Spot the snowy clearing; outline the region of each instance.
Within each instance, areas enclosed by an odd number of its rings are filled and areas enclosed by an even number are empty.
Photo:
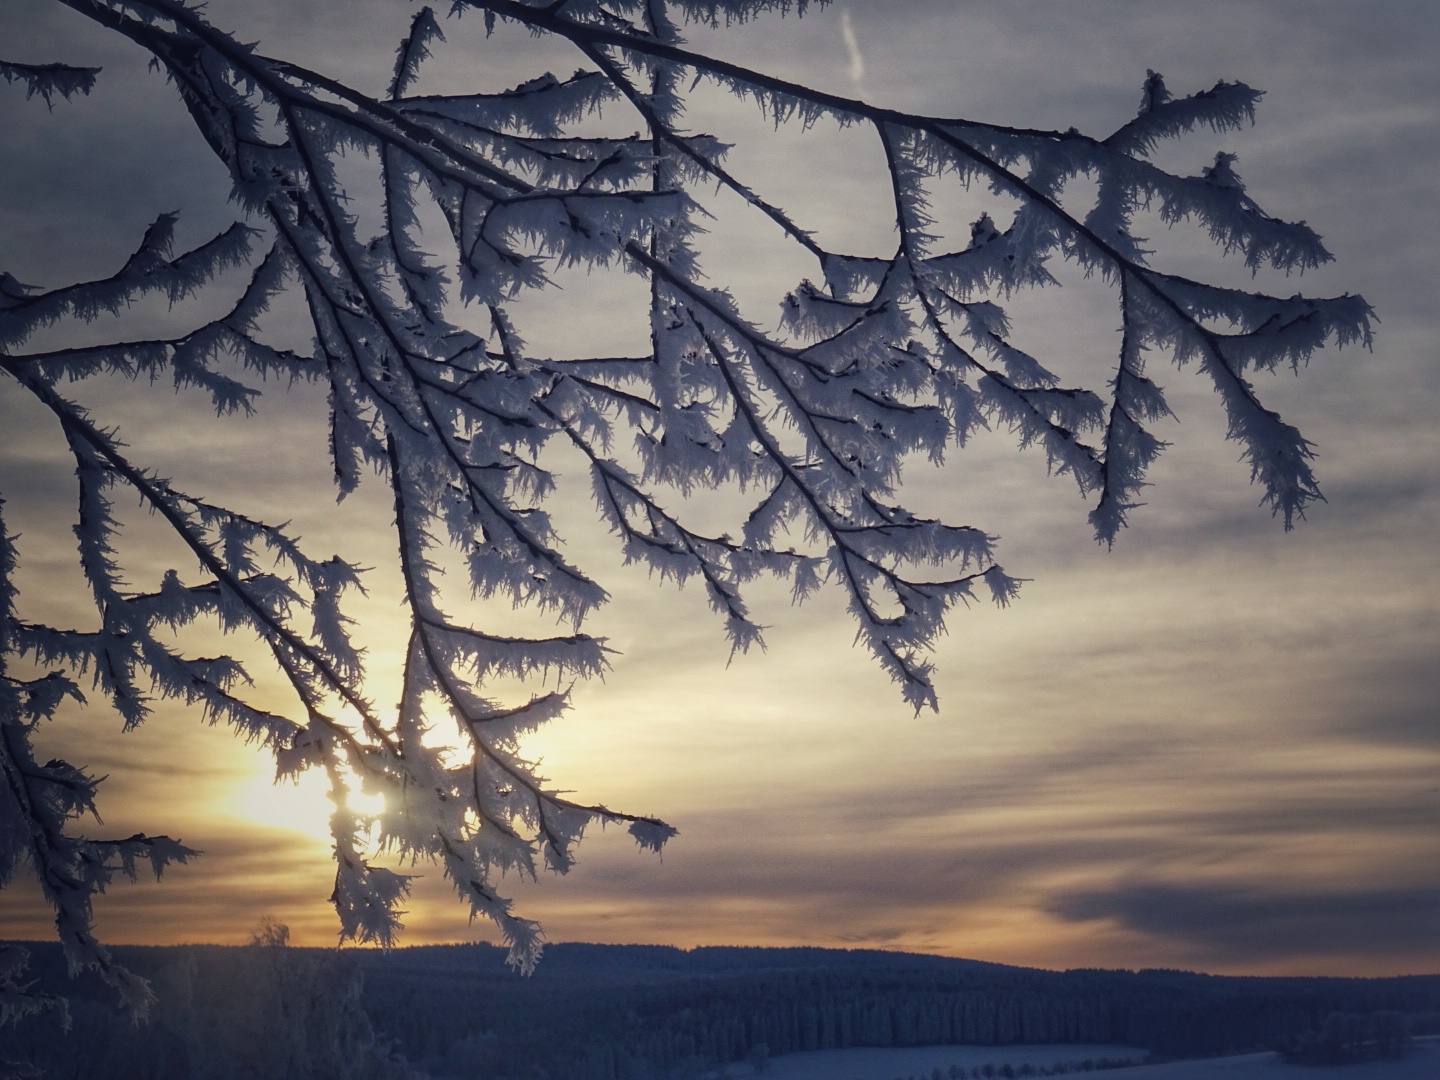
[[[911,1048],[861,1048],[788,1054],[772,1059],[760,1076],[765,1080],[927,1080],[936,1068],[947,1078],[952,1064],[969,1072],[978,1065],[1049,1066],[1064,1063],[1074,1066],[1086,1060],[1144,1059],[1145,1051],[1125,1046],[1068,1045],[1012,1046],[942,1046]],[[1419,1039],[1403,1061],[1376,1062],[1315,1069],[1284,1064],[1274,1052],[1082,1072],[1071,1071],[1070,1076],[1091,1076],[1101,1080],[1332,1080],[1436,1080],[1440,1075],[1440,1039]],[[732,1067],[728,1075],[734,1080],[754,1075],[749,1067]]]
[[[1116,1070],[1105,1075],[1116,1080],[1306,1080],[1312,1076],[1317,1080],[1436,1080],[1440,1075],[1440,1043],[1432,1039],[1418,1040],[1403,1061],[1371,1062],[1328,1067],[1307,1067],[1286,1064],[1270,1052],[1215,1059],[1145,1066]]]
[[[928,1080],[937,1067],[947,1078],[951,1065],[963,1068],[968,1078],[971,1069],[991,1063],[997,1070],[1007,1063],[1017,1068],[1027,1063],[1033,1066],[1077,1065],[1083,1061],[1099,1062],[1103,1059],[1141,1061],[1148,1055],[1144,1049],[1119,1045],[1052,1044],[1046,1045],[953,1045],[901,1048],[858,1048],[804,1052],[773,1057],[760,1075],[761,1080],[905,1080],[909,1077]],[[739,1080],[754,1075],[749,1066],[731,1066],[730,1080]],[[1104,1077],[1128,1075],[1134,1070],[1106,1070]]]

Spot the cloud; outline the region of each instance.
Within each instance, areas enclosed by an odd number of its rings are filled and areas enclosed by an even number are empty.
[[[1440,674],[1433,656],[1433,642],[1428,635],[1412,642],[1401,642],[1399,653],[1370,659],[1369,663],[1357,664],[1350,677],[1331,689],[1341,701],[1330,730],[1336,736],[1360,742],[1440,752]],[[1440,778],[1440,762],[1431,759],[1431,776]]]
[[[1071,922],[1110,921],[1128,929],[1186,945],[1200,963],[1215,966],[1260,960],[1283,961],[1295,957],[1378,955],[1396,958],[1440,950],[1440,880],[1402,887],[1317,890],[1270,889],[1254,885],[1177,884],[1153,881],[1134,881],[1106,889],[1074,891],[1057,897],[1049,906],[1050,913]]]
[[[901,927],[880,927],[878,928],[869,928],[847,933],[836,934],[836,939],[848,945],[890,945],[902,940],[910,933],[909,929]]]

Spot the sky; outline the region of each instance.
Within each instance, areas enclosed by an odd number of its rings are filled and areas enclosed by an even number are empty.
[[[614,600],[587,628],[619,651],[605,681],[577,689],[574,710],[527,743],[549,776],[585,799],[670,820],[681,832],[657,860],[617,830],[587,837],[571,874],[503,885],[555,941],[878,947],[1045,967],[1177,967],[1229,973],[1375,975],[1440,972],[1440,477],[1437,168],[1440,164],[1440,16],[1428,2],[1093,0],[841,0],[822,12],[690,36],[695,48],[834,92],[916,112],[1104,135],[1133,116],[1148,68],[1179,94],[1238,79],[1266,91],[1254,129],[1192,137],[1166,152],[1165,163],[1194,172],[1224,148],[1264,209],[1319,230],[1337,261],[1294,282],[1263,273],[1255,284],[1270,291],[1365,295],[1381,317],[1374,351],[1324,349],[1301,373],[1261,377],[1267,400],[1317,444],[1324,502],[1290,534],[1261,507],[1213,396],[1193,369],[1155,368],[1179,417],[1143,508],[1111,552],[1094,544],[1073,486],[998,430],[939,469],[911,472],[913,501],[998,533],[1006,570],[1028,580],[1016,605],[956,611],[936,655],[941,711],[915,716],[861,650],[834,594],[792,610],[783,589],[758,598],[769,649],[733,658],[703,599],[623,568],[582,497],[556,511],[573,547],[599,566]],[[104,835],[162,831],[206,852],[162,881],[119,885],[96,903],[98,931],[112,943],[243,942],[262,916],[285,922],[304,945],[334,941],[326,800],[315,785],[274,788],[262,754],[175,706],[129,735],[101,708],[62,717],[44,745],[104,776]],[[172,92],[132,47],[48,0],[9,0],[0,12],[4,59],[104,66],[96,94],[52,109],[0,84],[0,269],[51,286],[115,268],[156,213],[177,209],[192,240],[230,221],[226,182]],[[271,386],[256,420],[204,419],[205,403],[156,385],[77,388],[158,471],[271,518],[290,518],[314,550],[340,550],[375,567],[361,617],[382,686],[403,642],[386,496],[375,484],[337,506],[330,491],[320,392]],[[744,110],[701,94],[692,117],[735,145],[731,165],[828,243],[879,254],[892,242],[875,149],[858,130],[774,134]],[[72,563],[73,482],[55,434],[13,384],[0,383],[0,493],[24,560],[20,608],[84,619]],[[379,90],[412,6],[376,0],[346,4],[212,0],[210,18],[270,51]],[[1096,383],[1115,358],[1114,299],[1101,284],[1068,274],[1061,288],[1015,299],[1022,342],[1044,361]],[[705,265],[759,312],[814,267],[719,210]],[[637,324],[625,294],[566,277],[564,290],[530,312],[532,348],[623,342]],[[437,78],[497,88],[581,58],[513,35],[491,42],[457,27]],[[403,943],[485,939],[433,868],[420,867]],[[1244,288],[1250,273],[1185,231],[1152,234],[1158,265]],[[20,879],[0,890],[0,938],[45,938],[52,930],[37,888]],[[138,583],[174,562],[156,524],[134,515],[123,554]],[[128,314],[138,327],[162,327],[175,313],[144,307]]]

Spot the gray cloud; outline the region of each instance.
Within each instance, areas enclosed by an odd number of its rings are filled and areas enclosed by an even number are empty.
[[[1075,891],[1056,898],[1048,908],[1057,917],[1076,922],[1111,921],[1127,929],[1183,944],[1203,963],[1220,966],[1241,961],[1269,960],[1280,961],[1306,956],[1340,956],[1364,954],[1398,957],[1440,949],[1440,881],[1402,887],[1300,891],[1248,885],[1178,884],[1138,881],[1107,889]]]
[[[1360,742],[1397,745],[1440,753],[1440,667],[1429,641],[1421,637],[1402,652],[1370,659],[1329,689],[1341,702],[1331,718],[1331,732],[1340,737]],[[1440,761],[1431,760],[1432,776],[1440,781]]]

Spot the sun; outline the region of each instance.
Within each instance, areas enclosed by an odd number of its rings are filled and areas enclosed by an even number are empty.
[[[261,766],[237,787],[231,800],[230,813],[246,822],[248,826],[282,830],[314,837],[328,843],[330,839],[330,817],[334,810],[326,779],[318,770],[305,773],[295,780],[276,780]],[[384,794],[367,794],[355,787],[346,797],[347,807],[363,817],[376,817],[385,810]]]

